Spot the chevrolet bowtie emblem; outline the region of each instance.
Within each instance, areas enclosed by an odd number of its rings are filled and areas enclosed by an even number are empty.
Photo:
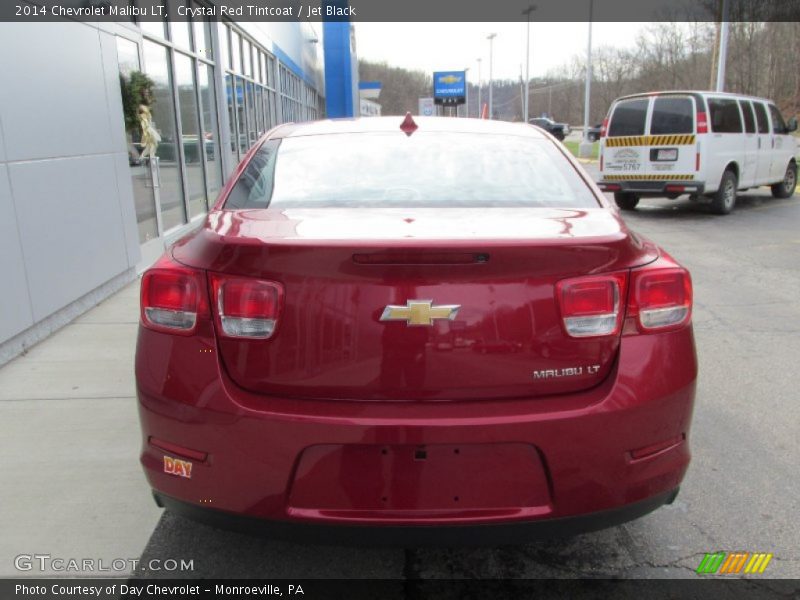
[[[406,321],[407,325],[412,326],[431,326],[434,319],[441,319],[454,320],[461,305],[433,305],[431,300],[408,300],[406,306],[392,305],[386,306],[380,318],[380,321]]]

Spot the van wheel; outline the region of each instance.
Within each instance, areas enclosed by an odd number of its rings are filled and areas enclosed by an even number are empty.
[[[639,197],[632,193],[628,192],[615,192],[614,197],[616,203],[619,208],[623,210],[633,210],[637,205],[639,201]]]
[[[725,215],[730,213],[734,207],[736,201],[737,187],[738,182],[736,174],[730,170],[726,170],[722,177],[719,188],[715,193],[711,195],[711,211],[720,215]]]
[[[792,161],[787,167],[783,181],[775,184],[771,186],[771,190],[773,197],[782,199],[791,197],[794,193],[797,182],[797,165]]]

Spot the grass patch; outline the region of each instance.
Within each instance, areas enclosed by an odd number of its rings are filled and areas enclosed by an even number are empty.
[[[578,141],[569,140],[563,142],[566,148],[576,157],[578,157],[579,151],[578,153],[580,142]],[[592,145],[592,150],[590,158],[595,160],[599,158],[599,142],[594,142]]]

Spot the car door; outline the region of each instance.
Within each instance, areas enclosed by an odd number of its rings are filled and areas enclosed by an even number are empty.
[[[727,165],[734,163],[739,166],[740,173],[744,158],[745,146],[744,142],[742,117],[738,103],[735,99],[728,97],[707,97],[711,130],[711,135],[707,136],[707,142],[709,146],[707,154],[711,167],[708,172],[707,184],[709,189],[716,189]],[[741,187],[741,174],[739,187]]]
[[[744,160],[741,169],[740,182],[743,187],[748,187],[756,184],[757,177],[757,173],[759,150],[759,142],[753,110],[751,103],[746,100],[741,99],[738,101],[741,110],[744,122]]]
[[[775,105],[770,103],[768,106],[772,123],[772,157],[770,171],[770,182],[775,182],[783,180],[786,168],[794,150],[794,145],[789,135],[788,129],[780,112]]]
[[[770,180],[770,174],[772,158],[772,139],[771,126],[768,117],[766,108],[763,102],[757,101],[752,101],[756,119],[758,146],[756,183],[762,184]]]

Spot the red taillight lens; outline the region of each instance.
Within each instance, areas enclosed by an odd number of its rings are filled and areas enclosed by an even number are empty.
[[[632,271],[631,288],[632,293],[629,301],[628,316],[636,318],[636,322],[640,331],[661,331],[680,328],[687,324],[691,318],[692,296],[691,278],[687,271],[679,267],[647,267]]]
[[[572,337],[589,337],[615,335],[619,333],[622,317],[621,300],[624,296],[626,277],[624,273],[599,276],[591,276],[569,279],[558,282],[556,291],[565,330]]]
[[[283,287],[276,282],[245,278],[230,277],[222,275],[211,275],[212,293],[218,314],[221,331],[224,336],[262,339],[266,339],[272,336],[277,325],[283,297]]]
[[[708,133],[708,127],[707,114],[704,112],[697,112],[696,118],[697,122],[697,134],[703,134]]]
[[[176,263],[169,256],[164,256],[150,269],[143,275],[141,285],[141,317],[143,326],[156,330],[187,335],[193,333],[199,315],[207,314],[208,306],[205,297],[205,286],[203,273]]]
[[[600,133],[599,134],[601,138],[606,136],[608,127],[609,119],[607,116],[603,121],[600,129]]]

